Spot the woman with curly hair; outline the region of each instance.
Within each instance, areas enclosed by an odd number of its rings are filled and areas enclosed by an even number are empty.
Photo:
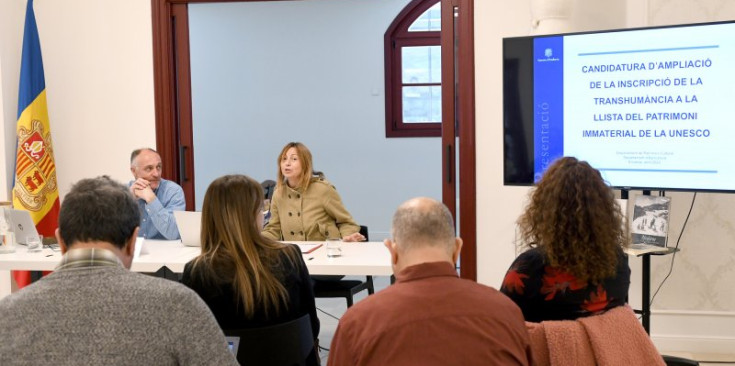
[[[624,217],[610,187],[606,185],[600,173],[586,162],[572,157],[562,157],[551,165],[530,195],[530,201],[525,212],[518,220],[520,235],[519,246],[527,250],[514,260],[503,281],[501,291],[511,298],[522,309],[525,319],[532,322],[572,319],[593,315],[617,306],[625,304],[630,282],[630,271],[627,258],[622,249],[630,244],[623,226]]]

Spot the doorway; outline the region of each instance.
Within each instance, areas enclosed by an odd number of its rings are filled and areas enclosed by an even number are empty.
[[[442,36],[442,79],[446,81],[442,87],[442,140],[441,144],[442,188],[442,199],[458,220],[458,232],[463,238],[461,277],[476,280],[475,165],[474,110],[474,77],[473,0],[443,0],[442,5],[442,22],[444,29]],[[164,162],[164,176],[181,184],[187,196],[187,209],[192,210],[195,206],[193,137],[192,128],[192,99],[189,42],[189,4],[223,2],[206,0],[152,0],[154,48],[154,73],[156,104],[157,147]]]

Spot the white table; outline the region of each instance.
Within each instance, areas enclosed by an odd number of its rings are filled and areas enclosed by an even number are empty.
[[[323,245],[312,252],[304,255],[304,259],[310,273],[314,275],[364,275],[389,276],[393,274],[391,263],[390,253],[382,242],[368,242],[346,243],[341,243],[342,256],[334,258],[327,257],[325,245]]]
[[[381,242],[361,242],[359,243],[342,243],[342,257],[332,258],[327,257],[325,245],[320,247],[308,254],[304,254],[304,259],[311,275],[365,275],[388,276],[393,274],[390,262],[390,254]],[[131,271],[142,272],[155,272],[162,268],[166,267],[175,273],[182,273],[186,263],[200,253],[200,247],[185,247],[180,241],[147,240],[144,244],[147,252],[134,259],[131,267]],[[0,298],[10,294],[11,286],[10,270],[53,271],[61,259],[61,253],[45,249],[40,252],[28,252],[26,246],[16,246],[16,253],[0,254]]]
[[[199,253],[200,249],[196,247],[185,247],[179,240],[173,241],[147,240],[144,244],[148,252],[133,260],[131,271],[140,272],[154,272],[165,266],[176,272],[182,272],[185,264]],[[11,270],[53,271],[61,259],[61,252],[44,249],[40,252],[28,252],[27,247],[18,244],[15,253],[0,254],[0,270],[6,271]]]

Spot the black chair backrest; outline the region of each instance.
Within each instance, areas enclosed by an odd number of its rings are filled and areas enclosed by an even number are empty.
[[[247,329],[224,330],[224,334],[228,337],[239,337],[239,345],[236,357],[240,365],[258,365],[281,366],[304,365],[307,357],[314,348],[314,342],[309,315],[307,314],[299,318],[285,323],[267,327]]]
[[[369,241],[368,228],[367,226],[361,225],[360,228],[359,233],[363,235],[365,237],[365,241]]]
[[[264,191],[264,199],[266,199],[270,200],[272,197],[275,189],[276,183],[275,181],[271,180],[264,180],[261,184],[262,187]]]

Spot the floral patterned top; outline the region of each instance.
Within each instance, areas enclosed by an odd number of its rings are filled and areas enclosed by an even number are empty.
[[[522,254],[515,260],[506,274],[502,284],[501,291],[513,300],[521,309],[526,320],[530,322],[540,322],[546,320],[571,320],[599,313],[612,308],[626,303],[630,280],[630,270],[627,257],[621,250],[618,261],[616,275],[596,285],[578,280],[572,275],[560,269],[547,265],[546,257],[542,250],[537,248],[532,248]]]

